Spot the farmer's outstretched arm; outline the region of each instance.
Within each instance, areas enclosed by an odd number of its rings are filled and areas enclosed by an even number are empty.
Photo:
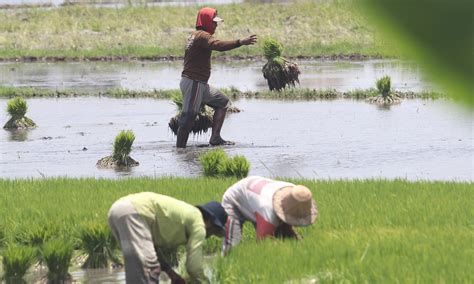
[[[226,51],[237,48],[243,45],[251,45],[255,44],[257,40],[257,36],[256,35],[252,35],[252,36],[242,39],[227,41],[225,41],[219,40],[212,36],[209,37],[208,40],[207,44],[211,50],[224,51]]]
[[[202,248],[206,235],[205,227],[198,223],[194,224],[190,224],[187,229],[187,232],[189,232],[189,236],[188,241],[186,247],[187,254],[186,267],[187,271],[191,278],[189,283],[207,283],[208,281],[204,274],[203,267],[203,255]]]

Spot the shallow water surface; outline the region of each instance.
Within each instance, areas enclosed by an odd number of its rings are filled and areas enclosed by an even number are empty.
[[[0,85],[24,87],[36,87],[54,89],[72,89],[95,92],[111,88],[123,88],[133,90],[178,89],[182,70],[182,61],[175,62],[64,62],[42,63],[0,63]],[[345,91],[364,88],[375,88],[375,81],[385,75],[391,76],[392,87],[399,90],[412,91],[418,91],[437,88],[425,80],[419,67],[412,63],[395,60],[371,60],[358,62],[344,61],[298,61],[301,72],[300,79],[300,87],[304,88],[325,89],[335,89],[341,91]],[[215,61],[209,83],[219,88],[227,88],[234,87],[244,91],[256,91],[269,90],[261,71],[264,62],[252,61],[233,61],[227,62]]]
[[[273,177],[277,176],[333,179],[346,178],[397,178],[437,180],[473,180],[473,115],[448,101],[406,100],[400,104],[386,109],[360,101],[345,100],[325,101],[286,101],[243,99],[233,103],[244,112],[229,115],[223,128],[223,137],[236,141],[236,145],[223,148],[230,155],[244,155],[252,164],[250,173]],[[175,116],[175,107],[170,101],[145,99],[115,99],[90,97],[67,99],[30,99],[28,116],[38,124],[38,128],[27,132],[0,131],[0,178],[65,176],[72,177],[101,177],[114,178],[128,176],[178,176],[193,177],[202,175],[197,156],[210,149],[202,146],[207,144],[209,134],[191,137],[186,150],[178,150],[174,147],[176,139],[167,126],[170,117]],[[126,171],[96,169],[95,165],[98,159],[111,154],[113,139],[122,129],[132,129],[136,137],[131,157],[140,162],[139,166]],[[0,108],[5,109],[7,100],[0,100]],[[2,112],[0,121],[7,122],[7,116]]]

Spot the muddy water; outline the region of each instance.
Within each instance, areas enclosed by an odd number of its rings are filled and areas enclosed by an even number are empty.
[[[270,176],[317,178],[397,178],[437,180],[473,180],[473,115],[447,101],[407,100],[389,109],[380,108],[362,101],[339,100],[333,101],[297,101],[249,100],[245,99],[233,103],[244,111],[228,117],[223,129],[223,137],[236,141],[237,145],[224,148],[229,155],[243,154],[252,164],[250,174]],[[26,132],[0,131],[0,178],[65,176],[72,177],[104,177],[108,178],[150,176],[181,176],[192,177],[201,175],[198,156],[210,148],[204,146],[209,138],[209,134],[189,138],[189,148],[178,152],[174,146],[175,138],[167,126],[168,119],[175,114],[175,108],[171,102],[163,100],[138,99],[75,98],[71,99],[29,99],[29,116],[38,124],[39,128]],[[140,162],[139,166],[126,171],[100,170],[95,167],[97,160],[111,153],[113,138],[122,129],[132,129],[136,136],[132,157]],[[1,113],[0,118],[1,123],[7,122],[6,113]],[[0,100],[0,109],[5,109],[7,100]]]
[[[76,89],[96,92],[109,88],[122,88],[134,90],[173,89],[178,89],[182,68],[182,61],[176,62],[117,62],[35,63],[0,63],[0,85],[35,87],[55,89]],[[436,88],[422,76],[422,71],[416,64],[394,60],[373,60],[359,62],[337,61],[298,61],[301,70],[300,81],[300,86],[306,88],[347,90],[375,87],[375,80],[385,75],[391,76],[393,88],[404,90],[417,91]],[[255,91],[268,89],[266,82],[261,72],[264,62],[220,62],[213,62],[213,70],[209,83],[219,88],[235,87],[241,90]]]

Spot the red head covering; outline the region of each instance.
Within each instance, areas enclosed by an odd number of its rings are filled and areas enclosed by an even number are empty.
[[[213,20],[217,15],[217,10],[212,8],[205,7],[205,8],[200,9],[197,16],[196,24],[196,28],[201,27],[212,35],[215,31],[215,24]]]

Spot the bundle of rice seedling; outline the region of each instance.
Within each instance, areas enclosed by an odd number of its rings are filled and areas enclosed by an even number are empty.
[[[396,104],[401,102],[400,98],[397,93],[392,92],[391,89],[391,80],[389,76],[384,76],[376,81],[376,85],[379,93],[379,95],[374,97],[369,98],[368,100],[370,103],[383,104]]]
[[[296,63],[289,61],[283,57],[282,58],[283,46],[279,42],[273,39],[268,39],[264,42],[263,47],[264,55],[268,62],[263,66],[262,70],[264,77],[267,81],[270,90],[275,90],[279,91],[283,89],[287,86],[295,86],[295,84],[299,82],[298,76],[299,78],[300,71]]]
[[[133,141],[134,143],[135,137],[133,131],[129,130],[122,130],[116,137],[113,146],[113,155],[105,157],[99,160],[96,165],[100,168],[128,167],[131,167],[139,165],[137,161],[130,157],[129,155],[132,149]]]
[[[218,148],[207,152],[199,157],[200,162],[203,168],[204,176],[211,177],[236,177],[241,178],[246,177],[248,173],[250,168],[250,164],[247,159],[243,156],[238,155],[232,158],[228,157],[226,153],[220,148]]]
[[[85,268],[107,268],[110,259],[113,263],[118,263],[117,249],[118,245],[108,226],[102,224],[92,223],[84,226],[80,232],[81,246],[82,250],[87,254],[87,258],[83,266]]]
[[[194,121],[193,126],[191,130],[194,134],[198,134],[207,133],[208,129],[212,127],[214,111],[213,109],[207,106],[203,105],[200,111],[197,115]],[[168,122],[169,127],[176,136],[179,126],[179,119],[181,115],[183,104],[183,98],[181,94],[173,94],[172,99],[173,103],[177,106],[178,113],[170,119],[169,124]]]
[[[11,117],[10,119],[4,126],[5,129],[22,129],[33,128],[37,125],[29,118],[25,116],[28,109],[26,101],[23,97],[17,96],[8,101],[7,106],[7,111]]]
[[[48,280],[48,283],[65,283],[71,279],[71,275],[67,272],[71,263],[71,259],[73,254],[73,244],[68,241],[60,239],[54,239],[44,244],[42,250],[42,259],[48,268],[48,272],[47,276]]]
[[[11,245],[6,248],[2,253],[3,261],[2,259],[4,273],[3,278],[6,283],[24,283],[23,278],[29,268],[35,262],[36,256],[36,249],[31,247],[15,245]]]

